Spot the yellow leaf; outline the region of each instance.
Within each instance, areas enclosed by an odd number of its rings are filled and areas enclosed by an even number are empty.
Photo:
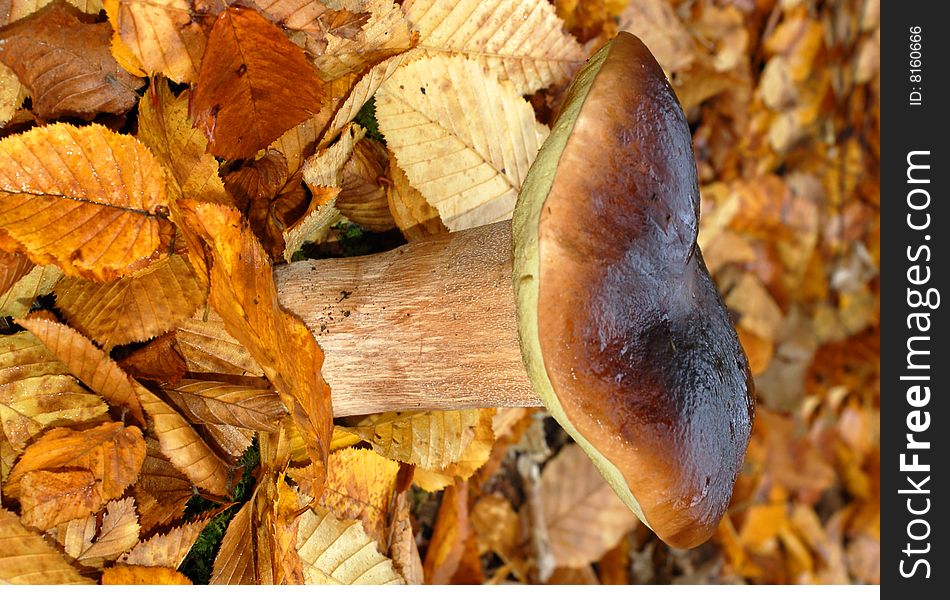
[[[392,562],[378,551],[375,543],[365,532],[359,521],[341,520],[324,508],[304,512],[298,523],[297,550],[304,568],[304,576],[307,583],[314,584],[370,585],[403,583],[402,579],[393,569]]]
[[[172,194],[176,198],[184,197],[229,204],[231,200],[218,173],[218,164],[216,159],[206,151],[208,140],[199,129],[194,128],[187,112],[191,96],[187,90],[176,97],[165,81],[157,81],[146,93],[139,102],[138,127],[137,137],[148,147],[161,162],[169,176],[167,180]]]
[[[129,378],[109,356],[76,331],[64,325],[39,318],[21,319],[19,324],[39,338],[52,354],[64,363],[71,373],[91,389],[101,395],[105,401],[121,409],[128,409],[133,417],[141,424],[145,423],[139,399]]]
[[[380,181],[387,171],[389,158],[384,145],[375,140],[364,138],[357,143],[350,158],[345,164],[342,170],[342,186],[335,206],[343,216],[365,229],[372,231],[386,231],[395,227],[395,223],[390,212],[385,189]]]
[[[173,329],[181,322],[191,316],[204,302],[207,291],[195,276],[188,262],[178,255],[170,255],[139,271],[111,282],[101,283],[75,278],[65,278],[55,287],[56,303],[69,323],[80,332],[98,342],[106,349],[132,342],[144,341]]]
[[[450,485],[457,479],[467,479],[486,463],[490,455],[494,442],[494,435],[492,425],[495,409],[477,409],[477,421],[472,434],[471,440],[466,446],[457,460],[443,467],[436,469],[415,469],[413,482],[427,491],[435,491]]]
[[[422,194],[411,185],[405,173],[391,155],[389,176],[390,184],[387,188],[387,196],[390,212],[397,226],[409,242],[419,241],[430,237],[449,232],[440,219],[438,211],[427,202]]]
[[[362,523],[366,532],[383,548],[387,546],[386,533],[391,503],[395,492],[396,478],[400,468],[399,463],[385,458],[368,449],[347,448],[329,455],[327,480],[323,494],[317,503],[331,510],[337,518],[348,519],[358,518]]]
[[[454,231],[509,219],[527,170],[548,133],[548,128],[536,122],[533,109],[509,82],[500,82],[485,73],[478,62],[458,56],[438,56],[418,60],[402,66],[382,85],[376,96],[376,113],[380,130],[409,180],[439,212],[446,226]]]
[[[135,503],[133,498],[126,498],[108,502],[99,532],[94,542],[77,556],[78,560],[87,564],[96,560],[113,560],[134,546],[138,541],[140,528],[135,510]]]
[[[191,83],[195,80],[208,37],[200,20],[192,19],[190,0],[119,0],[117,17],[115,21],[116,31],[131,52],[146,70],[163,74],[177,82]]]
[[[21,92],[21,85],[15,73],[4,64],[0,64],[0,127],[4,126],[14,115],[22,102],[20,94]]]
[[[206,424],[229,425],[259,431],[277,432],[279,420],[287,413],[277,394],[269,389],[253,388],[212,381],[186,380],[177,385],[164,388],[164,392],[171,400],[185,411],[193,422]]]
[[[235,210],[220,205],[193,203],[186,204],[186,225],[202,237],[213,253],[210,302],[223,318],[226,328],[251,354],[262,367],[304,437],[314,467],[315,491],[320,488],[325,475],[325,467],[332,430],[332,408],[329,388],[321,375],[323,355],[308,328],[296,317],[282,309],[279,303],[271,265],[266,253]]]
[[[500,80],[510,80],[517,96],[526,95],[553,84],[565,84],[583,63],[586,54],[574,38],[563,31],[563,25],[550,3],[533,0],[491,0],[479,2],[464,0],[414,0],[403,5],[407,16],[420,34],[420,48],[432,55],[459,55],[477,60],[494,77]]]
[[[90,584],[94,582],[83,577],[68,563],[65,556],[52,548],[38,535],[30,531],[22,525],[16,514],[0,507],[0,582],[14,584]]]
[[[136,390],[142,406],[154,423],[153,430],[160,443],[162,452],[168,459],[198,487],[220,496],[227,496],[228,467],[211,449],[182,416],[154,394],[136,383]]]
[[[159,164],[144,145],[131,137],[115,133],[97,124],[80,128],[64,123],[59,123],[0,139],[0,248],[9,251],[21,251],[37,264],[55,264],[67,274],[105,281],[132,272],[156,258],[170,239],[173,225],[161,216],[165,201],[164,178]]]
[[[573,444],[563,448],[555,458],[548,462],[541,476],[540,492],[543,508],[543,517],[548,531],[550,546],[557,566],[570,567],[582,567],[596,561],[617,544],[623,536],[636,526],[638,520],[614,492],[581,448]]]
[[[365,418],[353,427],[340,429],[351,431],[372,445],[373,449],[384,457],[418,466],[425,469],[440,469],[458,461],[475,437],[479,421],[479,409],[456,411],[437,411],[414,413],[386,413]]]
[[[26,449],[10,474],[4,486],[4,493],[19,498],[21,494],[21,480],[25,474],[37,471],[59,469],[71,469],[89,471],[95,479],[97,490],[104,501],[119,497],[137,478],[145,456],[145,444],[140,430],[133,426],[126,427],[119,423],[111,422],[81,431],[59,428],[49,431]]]
[[[264,372],[245,347],[228,332],[220,316],[215,311],[208,311],[207,318],[200,309],[199,314],[181,324],[175,334],[179,349],[186,362],[189,371],[243,376],[264,377]]]
[[[177,569],[184,560],[203,529],[208,523],[210,519],[204,519],[187,523],[164,534],[159,534],[139,543],[128,553],[120,558],[118,562],[124,564],[151,567],[165,567],[173,569]]]
[[[101,583],[105,585],[191,585],[192,583],[187,577],[168,567],[151,567],[118,565],[106,569],[103,573]]]
[[[22,476],[20,499],[23,523],[40,530],[47,530],[73,519],[82,518],[97,511],[105,503],[99,493],[96,479],[89,470],[63,472],[41,471],[31,471]]]
[[[110,45],[111,52],[117,63],[125,70],[134,75],[143,77],[147,75],[141,63],[131,50],[122,39],[118,32],[118,22],[119,0],[103,0],[103,9],[107,12],[108,21],[113,29]]]
[[[497,494],[491,494],[481,497],[475,504],[471,512],[471,525],[477,540],[480,554],[489,551],[493,551],[505,560],[513,559],[519,543],[519,518],[508,500]]]
[[[433,532],[423,565],[426,584],[443,585],[450,583],[453,576],[459,568],[465,549],[466,540],[472,535],[468,512],[468,490],[467,483],[463,482],[458,485],[449,487],[443,494]]]
[[[62,271],[54,265],[34,266],[28,273],[13,284],[4,294],[0,295],[0,316],[9,316],[15,318],[21,318],[27,315],[31,309],[37,297],[51,293],[55,285],[63,276]]]

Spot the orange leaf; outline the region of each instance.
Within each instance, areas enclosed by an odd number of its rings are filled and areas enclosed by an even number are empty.
[[[33,269],[34,265],[25,255],[18,253],[10,253],[0,251],[0,296],[8,290],[19,280]]]
[[[126,47],[147,71],[163,73],[174,81],[191,83],[195,79],[207,41],[207,36],[201,20],[192,16],[190,0],[118,0],[118,10],[114,19],[117,33]],[[214,7],[214,3],[205,3],[205,7]]]
[[[159,163],[141,143],[131,137],[115,133],[99,125],[78,128],[65,123],[58,123],[4,138],[0,143],[0,248],[9,251],[21,251],[37,264],[55,264],[67,274],[105,281],[134,271],[155,258],[170,239],[173,226],[162,216],[165,200],[164,177]]]
[[[104,503],[98,492],[96,479],[89,470],[63,472],[43,471],[33,471],[25,474],[22,478],[20,499],[24,524],[43,531],[70,520],[84,517],[97,511]]]
[[[220,205],[185,202],[186,226],[199,233],[211,248],[214,262],[211,272],[211,304],[223,319],[227,330],[245,347],[259,364],[275,387],[297,426],[303,434],[315,471],[314,493],[322,490],[329,444],[332,434],[332,408],[328,386],[321,376],[323,355],[307,327],[296,317],[284,311],[279,304],[271,266],[265,252],[236,210]]]
[[[93,19],[61,0],[48,5],[39,11],[5,29],[0,35],[0,60],[9,66],[31,91],[33,111],[42,118],[51,119],[67,116],[91,117],[100,112],[121,114],[129,110],[137,101],[136,89],[145,83],[142,79],[134,76],[119,67],[109,50],[112,28],[106,23],[94,23]]]
[[[192,583],[187,577],[168,567],[151,567],[118,565],[107,569],[103,573],[101,583],[105,585],[191,585]]]
[[[211,31],[199,73],[191,108],[196,128],[202,129],[210,141],[209,149],[213,154],[230,159],[249,157],[288,130],[320,109],[322,84],[307,61],[302,50],[287,39],[281,30],[252,9],[232,5],[218,17]]]
[[[442,585],[447,584],[458,569],[462,559],[467,538],[471,535],[468,511],[468,482],[460,482],[456,485],[447,488],[443,495],[433,533],[423,565],[426,584]]]
[[[73,375],[94,391],[100,394],[108,403],[118,407],[128,409],[140,425],[145,423],[140,403],[130,379],[108,355],[79,333],[65,325],[38,318],[18,320],[19,324],[39,338],[52,354],[64,363]]]

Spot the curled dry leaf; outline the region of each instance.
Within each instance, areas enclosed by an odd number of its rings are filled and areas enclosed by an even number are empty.
[[[207,36],[201,20],[192,18],[192,3],[188,0],[118,0],[118,9],[115,21],[118,35],[137,60],[147,71],[163,74],[176,82],[193,83],[196,79],[207,42]]]
[[[187,367],[183,358],[178,351],[174,332],[168,332],[144,346],[134,351],[119,362],[120,367],[133,378],[152,381],[167,385],[177,384],[185,375]]]
[[[367,534],[375,540],[380,548],[385,549],[388,545],[386,537],[386,529],[394,496],[399,464],[367,449],[347,448],[329,455],[327,480],[322,497],[318,500],[319,504],[331,510],[337,518],[348,519],[359,518]]]
[[[151,567],[165,567],[173,569],[180,567],[191,548],[210,519],[201,519],[175,528],[164,534],[158,534],[140,542],[129,552],[120,558],[119,562],[123,564]]]
[[[559,454],[546,465],[541,477],[541,496],[544,520],[548,532],[550,545],[557,566],[570,567],[582,567],[599,559],[620,541],[623,536],[636,526],[637,519],[616,495],[580,447],[572,444],[563,448]]]
[[[141,87],[144,81],[119,67],[109,50],[109,42],[113,29],[106,23],[96,23],[82,12],[63,1],[58,1],[0,31],[0,60],[13,70],[31,93],[33,111],[44,120],[69,116],[89,118],[100,112],[122,114],[131,108],[137,101],[136,88]]]
[[[111,282],[101,283],[75,278],[63,278],[54,289],[57,306],[72,326],[107,349],[117,345],[146,340],[171,330],[194,313],[204,302],[207,290],[195,276],[189,263],[179,255],[170,255],[132,274]]]
[[[285,37],[281,29],[250,8],[232,5],[219,15],[210,33],[206,52],[202,61],[191,106],[195,127],[201,129],[210,141],[208,149],[215,155],[230,159],[244,158],[267,146],[284,132],[318,111],[322,101],[322,85],[301,50]]]
[[[186,204],[186,226],[201,236],[211,249],[214,259],[211,275],[210,303],[221,315],[227,329],[251,354],[262,367],[304,437],[314,468],[315,492],[322,488],[329,445],[332,434],[332,408],[329,388],[320,374],[324,356],[304,323],[280,307],[270,262],[261,246],[236,210],[221,205],[194,203]]]
[[[176,385],[163,388],[164,393],[178,406],[182,408],[193,422],[206,424],[229,425],[257,431],[277,432],[280,419],[287,413],[276,392],[269,389],[253,388],[212,381],[185,380]]]
[[[133,272],[156,258],[170,239],[173,225],[162,216],[165,200],[164,179],[160,165],[144,145],[131,137],[115,133],[97,124],[80,128],[64,123],[58,123],[0,140],[0,235],[0,247],[7,251],[21,251],[37,264],[55,264],[67,274],[104,281]]]
[[[501,82],[486,73],[478,62],[460,57],[437,56],[417,60],[401,67],[381,87],[376,96],[378,126],[409,180],[439,212],[445,225],[452,231],[483,225],[510,218],[524,177],[549,129],[536,122],[532,108],[509,82]]]
[[[126,427],[119,423],[111,422],[81,431],[59,428],[47,432],[25,450],[4,484],[4,493],[16,498],[20,497],[24,487],[21,481],[25,475],[39,471],[64,470],[89,472],[95,480],[97,492],[103,502],[121,496],[125,489],[137,479],[145,456],[145,444],[140,430],[133,426]]]
[[[393,156],[390,156],[389,184],[387,188],[387,198],[391,215],[395,223],[408,241],[419,241],[437,235],[448,232],[441,219],[437,210],[430,205],[422,194],[412,186],[406,175]]]
[[[526,95],[553,84],[565,84],[584,61],[587,55],[577,41],[563,30],[563,22],[556,16],[554,8],[550,3],[533,0],[493,0],[478,2],[463,0],[413,0],[404,4],[404,10],[415,28],[420,32],[420,48],[431,55],[460,55],[477,60],[494,79],[511,81],[517,96]]]
[[[177,344],[190,372],[213,373],[242,376],[263,377],[265,372],[244,346],[227,331],[221,317],[215,311],[199,309],[198,314],[181,324],[175,332]]]
[[[186,90],[176,97],[165,81],[159,81],[150,87],[139,103],[137,136],[154,154],[161,162],[168,175],[167,179],[171,195],[176,198],[184,197],[228,204],[232,203],[218,174],[218,164],[214,157],[206,151],[208,140],[200,130],[193,127],[188,112],[190,93]]]
[[[344,166],[342,172],[342,187],[336,202],[336,207],[344,217],[370,231],[386,231],[395,227],[395,223],[389,209],[386,193],[381,181],[388,168],[388,154],[383,144],[372,139],[364,138],[357,143],[349,160]]]
[[[403,11],[399,5],[389,0],[342,0],[338,5],[351,13],[369,13],[369,19],[355,35],[351,37],[329,33],[325,49],[308,42],[305,46],[321,78],[330,81],[352,74],[363,72],[372,66],[390,57],[403,53],[416,45],[418,36],[412,29]]]
[[[149,436],[146,440],[146,456],[143,462],[140,476],[132,490],[141,516],[140,521],[142,533],[148,534],[157,528],[168,524],[182,516],[186,505],[193,495],[193,486],[186,476],[174,467],[168,459],[162,454],[159,441]]]
[[[359,521],[337,519],[328,509],[318,508],[303,512],[298,523],[297,548],[304,571],[305,581],[310,584],[376,585],[404,583],[403,579],[394,571],[392,561],[379,552],[374,541],[367,535]]]
[[[152,430],[159,440],[162,452],[176,468],[186,475],[195,486],[220,496],[227,496],[228,470],[227,465],[214,452],[183,417],[166,403],[138,383],[133,383],[142,406],[154,423]]]
[[[103,397],[106,402],[121,409],[127,409],[139,424],[145,424],[141,406],[132,383],[124,372],[108,355],[79,333],[65,325],[38,318],[20,319],[19,324],[41,340],[51,353],[64,363],[71,373],[91,389]]]
[[[117,565],[103,571],[101,582],[104,585],[191,585],[192,583],[186,576],[179,573],[174,569],[166,567],[152,567]]]
[[[81,576],[77,570],[68,563],[64,555],[47,544],[41,536],[32,532],[23,525],[16,514],[0,507],[0,581],[11,584],[90,584],[94,582]]]
[[[29,313],[37,297],[51,293],[55,285],[63,276],[62,271],[54,265],[35,266],[24,276],[18,280],[4,293],[0,297],[0,316],[7,316],[15,318],[22,318]]]

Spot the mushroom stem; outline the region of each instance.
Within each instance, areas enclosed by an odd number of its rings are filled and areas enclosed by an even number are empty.
[[[275,270],[280,303],[302,319],[315,336],[325,355],[323,375],[332,390],[334,417],[404,410],[452,410],[483,407],[541,406],[527,376],[520,351],[512,283],[512,232],[510,220],[402,246],[389,252],[362,257],[293,263]]]

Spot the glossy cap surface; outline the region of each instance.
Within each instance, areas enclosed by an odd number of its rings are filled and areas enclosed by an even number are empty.
[[[697,243],[699,194],[689,129],[675,94],[649,50],[634,35],[622,33],[600,50],[577,76],[551,134],[528,175],[514,215],[515,281],[522,350],[532,383],[550,411],[587,452],[624,502],[669,545],[691,548],[709,538],[725,511],[748,444],[753,416],[753,388],[747,362],[723,302],[705,267]]]

